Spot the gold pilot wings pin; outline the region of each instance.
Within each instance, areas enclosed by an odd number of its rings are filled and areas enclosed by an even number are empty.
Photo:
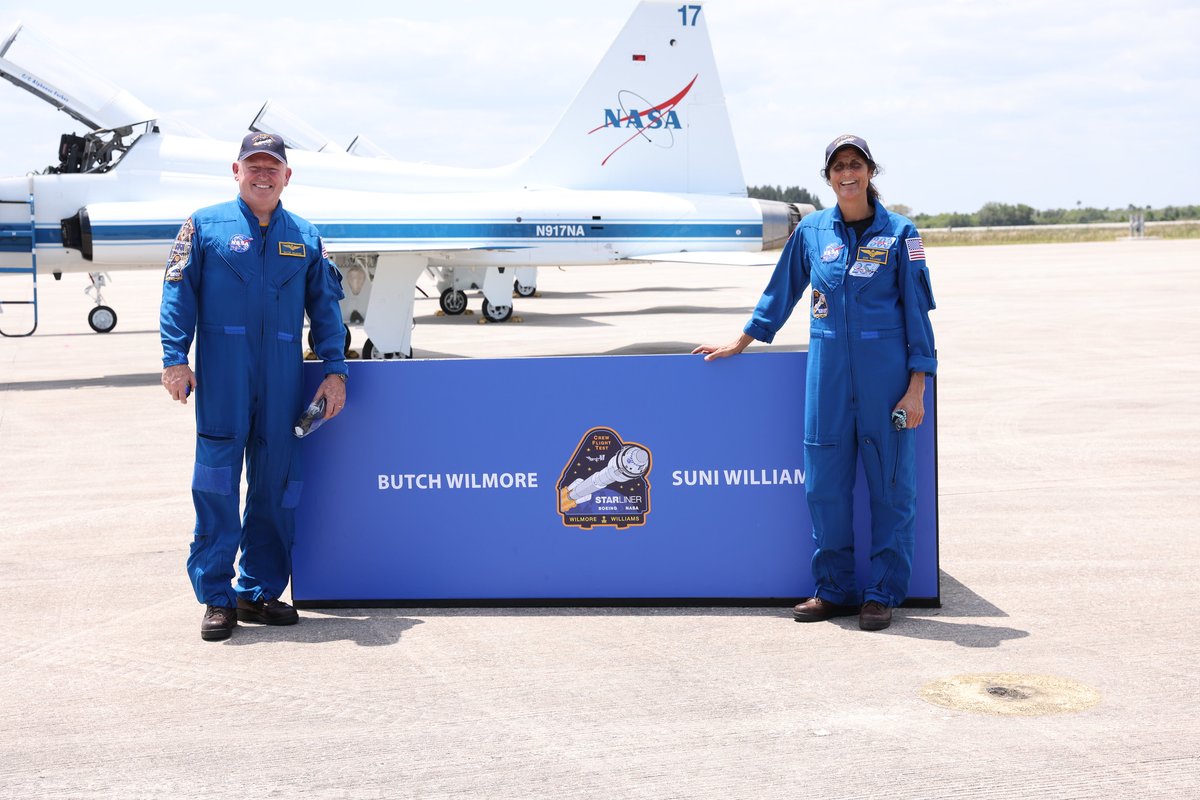
[[[886,248],[858,247],[858,262],[872,263],[882,265],[886,265],[888,260],[887,258],[889,250]]]
[[[283,256],[306,257],[306,251],[304,243],[296,243],[279,241],[279,255]]]

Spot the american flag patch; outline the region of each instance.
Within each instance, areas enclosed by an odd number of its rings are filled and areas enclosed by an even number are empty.
[[[915,238],[909,238],[905,240],[906,242],[908,257],[910,261],[921,260],[925,260],[925,254],[921,237]]]
[[[327,260],[329,259],[329,255],[324,243],[321,239],[321,253],[323,258]]]

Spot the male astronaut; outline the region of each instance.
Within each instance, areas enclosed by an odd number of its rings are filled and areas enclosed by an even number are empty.
[[[344,329],[338,302],[343,297],[340,274],[324,255],[318,232],[310,223],[283,209],[279,199],[291,176],[283,140],[269,133],[247,134],[232,170],[240,191],[236,200],[196,211],[181,227],[166,267],[160,317],[163,364],[162,383],[173,399],[184,404],[195,393],[197,438],[192,490],[197,519],[187,567],[198,601],[206,605],[200,636],[209,641],[229,638],[238,621],[278,625],[296,624],[296,609],[279,599],[290,579],[295,510],[303,484],[299,444],[291,429],[308,402],[302,395],[302,336],[305,313],[310,320],[314,350],[324,362],[325,377],[312,400],[325,398],[327,419],[339,414],[345,403]],[[245,459],[248,488],[244,514],[239,513],[241,467]],[[187,363],[194,335],[196,372]],[[235,557],[242,551],[233,586]]]

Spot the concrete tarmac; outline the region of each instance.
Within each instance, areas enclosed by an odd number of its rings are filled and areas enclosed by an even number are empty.
[[[797,625],[786,608],[388,609],[305,610],[295,627],[240,626],[224,644],[199,640],[200,614],[183,569],[191,534],[192,410],[170,402],[159,384],[158,273],[117,273],[104,296],[121,317],[114,333],[98,336],[87,329],[83,275],[41,281],[41,328],[31,339],[0,339],[0,797],[9,798],[1091,798],[1194,798],[1200,793],[1200,633],[1190,624],[1200,566],[1200,240],[930,249],[939,353],[941,609],[903,609],[884,633],[862,633],[853,618]],[[771,269],[647,265],[540,271],[540,298],[515,301],[521,324],[479,325],[474,317],[435,318],[436,299],[417,300],[416,357],[483,357],[680,351],[736,335]],[[502,397],[538,411],[517,385],[480,388],[480,405]],[[807,340],[805,300],[776,346],[802,346]],[[415,412],[430,423],[463,424],[428,408]],[[19,322],[12,307],[0,319],[6,330]]]

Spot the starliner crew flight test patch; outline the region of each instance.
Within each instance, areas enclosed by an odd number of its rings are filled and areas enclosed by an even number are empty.
[[[599,526],[611,526],[619,529],[644,525],[650,509],[650,475],[652,460],[650,448],[640,443],[622,440],[613,428],[595,426],[584,435],[558,481],[558,511],[565,526],[587,530]]]

